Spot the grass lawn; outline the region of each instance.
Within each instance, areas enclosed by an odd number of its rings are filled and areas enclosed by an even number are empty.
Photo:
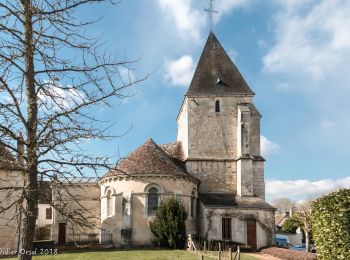
[[[107,250],[109,251],[104,250],[104,251],[78,252],[72,252],[55,255],[45,256],[36,256],[32,259],[39,260],[54,260],[58,259],[75,260],[91,260],[89,259],[98,260],[116,259],[127,260],[165,260],[170,259],[193,260],[197,260],[200,258],[198,256],[192,253],[185,250]],[[241,254],[241,260],[255,260],[256,258],[250,256],[246,256]],[[214,259],[206,257],[203,259]]]

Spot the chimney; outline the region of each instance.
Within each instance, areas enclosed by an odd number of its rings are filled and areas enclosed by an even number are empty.
[[[23,165],[24,163],[24,146],[23,137],[21,132],[19,132],[17,144],[17,148],[18,158],[17,158],[20,165]]]

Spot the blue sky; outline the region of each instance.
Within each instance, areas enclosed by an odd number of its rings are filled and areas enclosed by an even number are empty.
[[[265,173],[267,199],[271,201],[277,197],[288,197],[294,199],[305,199],[341,187],[350,187],[349,167],[350,151],[350,108],[349,104],[350,90],[350,35],[347,30],[350,26],[350,1],[331,0],[214,0],[214,8],[219,12],[214,17],[213,30],[221,43],[235,63],[256,95],[254,101],[263,116],[261,123],[262,147],[266,158]],[[124,157],[151,136],[157,143],[169,143],[176,139],[176,116],[209,32],[208,15],[202,10],[208,6],[207,0],[128,0],[115,6],[105,5],[85,9],[80,16],[87,19],[104,13],[104,19],[90,28],[90,35],[102,34],[106,49],[122,58],[134,59],[141,58],[132,71],[133,77],[141,77],[150,74],[147,80],[129,90],[132,97],[116,104],[111,108],[103,107],[97,112],[102,118],[117,121],[116,126],[112,130],[114,134],[129,133],[107,143],[93,142],[87,145],[97,153]]]

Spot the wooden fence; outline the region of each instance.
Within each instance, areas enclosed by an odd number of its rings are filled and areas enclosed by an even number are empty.
[[[199,259],[203,260],[209,258],[209,259],[226,260],[240,260],[240,248],[241,247],[237,246],[237,250],[236,252],[232,252],[232,247],[222,247],[222,243],[218,243],[218,245],[217,250],[213,251],[210,250],[213,248],[208,247],[207,249],[207,244],[205,240],[202,247],[201,246],[201,245],[193,240],[191,234],[189,234],[188,237],[187,242],[187,246],[188,250],[198,255]]]

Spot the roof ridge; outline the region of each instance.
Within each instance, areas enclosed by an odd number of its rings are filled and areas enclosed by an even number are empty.
[[[117,172],[123,172],[127,174],[167,174],[181,176],[185,176],[190,177],[191,175],[182,167],[180,167],[179,163],[171,156],[167,153],[151,138],[146,140],[146,141],[127,156],[121,160],[119,162],[116,166],[115,170],[108,172],[104,177],[113,175]]]

